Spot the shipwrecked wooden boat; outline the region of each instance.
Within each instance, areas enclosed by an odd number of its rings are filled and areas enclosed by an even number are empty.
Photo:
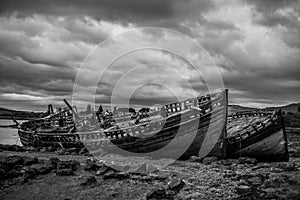
[[[270,111],[258,110],[256,111],[249,111],[236,113],[228,116],[227,131],[227,158],[248,157],[253,157],[259,160],[264,161],[286,161],[289,159],[287,142],[287,138],[286,134],[285,129],[284,119],[282,115],[281,110],[275,111]]]
[[[162,107],[159,111],[149,113],[143,117],[128,115],[123,116],[103,115],[102,106],[99,112],[84,116],[78,116],[77,112],[66,102],[68,107],[54,112],[52,111],[48,116],[41,119],[29,121],[19,125],[18,133],[21,141],[24,146],[55,146],[59,145],[65,148],[74,147],[85,147],[94,154],[106,152],[110,152],[118,154],[137,155],[149,156],[155,158],[160,158],[164,157],[186,159],[193,155],[201,157],[210,156],[215,156],[222,158],[253,157],[263,161],[283,161],[288,160],[287,138],[285,131],[284,121],[281,111],[265,111],[261,110],[235,113],[227,117],[227,89],[220,92],[166,105]]]
[[[223,90],[219,92],[170,104],[163,106],[157,114],[150,113],[150,119],[142,119],[137,123],[133,124],[127,121],[131,118],[125,117],[113,116],[109,127],[104,127],[99,124],[95,123],[86,124],[83,120],[72,120],[72,114],[75,114],[71,107],[60,112],[54,113],[45,118],[37,120],[26,122],[20,125],[18,132],[23,145],[39,146],[58,145],[65,147],[72,147],[80,145],[84,145],[87,149],[95,153],[99,150],[111,153],[149,156],[155,158],[163,158],[161,157],[186,159],[193,155],[201,157],[210,156],[225,157],[226,143],[226,128],[227,102],[227,90]],[[117,125],[121,121],[123,126]],[[85,124],[84,126],[78,126],[78,124]],[[97,115],[99,120],[102,118]]]

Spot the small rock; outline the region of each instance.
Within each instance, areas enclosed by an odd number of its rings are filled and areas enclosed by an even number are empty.
[[[31,146],[25,146],[23,147],[25,151],[33,152],[37,151],[35,147]]]
[[[200,157],[196,156],[191,156],[189,160],[189,161],[194,162],[199,162],[199,164],[202,160]]]
[[[251,170],[254,171],[260,169],[267,168],[271,167],[269,165],[265,164],[264,165],[256,166],[252,167]]]
[[[105,165],[102,165],[98,171],[97,169],[96,175],[102,175],[106,173],[107,171],[112,170],[112,168]]]
[[[102,166],[102,164],[100,164],[96,163],[96,162],[95,160],[87,159],[86,161],[86,165],[84,169],[86,171],[95,171],[99,170]]]
[[[280,173],[284,171],[283,169],[274,167],[271,167],[270,172],[276,173]]]
[[[0,179],[4,179],[6,177],[6,173],[5,170],[0,168]]]
[[[294,163],[278,163],[277,166],[277,168],[280,168],[287,172],[293,171],[297,171],[298,170],[296,164]]]
[[[179,178],[172,178],[168,183],[168,189],[172,190],[178,193],[184,186],[185,184],[183,180]]]
[[[85,186],[90,185],[97,183],[97,181],[95,177],[94,176],[90,176],[88,177],[87,177],[85,181],[80,184],[81,185]]]
[[[38,151],[42,153],[43,153],[48,151],[47,147],[43,147]]]
[[[262,180],[258,177],[254,177],[246,181],[250,182],[248,183],[254,186],[258,186],[262,184]]]
[[[251,164],[256,165],[257,164],[257,160],[255,158],[241,157],[238,159],[240,164]]]
[[[49,152],[54,152],[56,149],[56,147],[52,146],[50,146],[45,149]]]
[[[68,176],[73,175],[73,170],[71,169],[59,169],[58,171],[57,169],[56,175],[59,176]]]
[[[249,186],[243,185],[239,185],[236,189],[238,194],[242,194],[247,193],[251,191],[251,188]]]
[[[13,168],[13,170],[20,171],[23,169],[23,165],[15,165]]]
[[[222,160],[218,161],[220,165],[221,164],[225,166],[232,166],[233,164],[237,164],[240,162],[236,159],[225,159],[227,160]]]
[[[64,149],[59,149],[59,150],[55,152],[60,155],[65,155],[66,154],[66,150]]]
[[[49,160],[55,167],[56,170],[58,162],[60,162],[60,160],[59,159],[55,157],[51,157]]]
[[[210,163],[214,162],[218,161],[218,157],[214,156],[210,157],[207,157],[203,158],[202,163],[205,164],[212,164]]]
[[[146,198],[147,200],[154,199],[158,199],[156,200],[163,199],[174,199],[174,194],[171,192],[169,192],[162,188],[159,188],[155,189],[146,194]]]

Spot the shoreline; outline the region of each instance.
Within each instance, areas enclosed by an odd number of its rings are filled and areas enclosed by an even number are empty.
[[[152,161],[146,158],[142,158],[143,165],[133,171],[120,170],[122,165],[111,167],[112,162],[109,165],[103,164],[103,161],[96,160],[92,157],[77,155],[58,155],[54,153],[4,151],[0,153],[0,158],[2,165],[8,160],[13,160],[19,163],[13,167],[14,171],[9,173],[15,178],[10,178],[6,179],[0,183],[0,193],[1,199],[44,199],[48,200],[65,199],[185,199],[206,199],[210,200],[217,199],[297,199],[300,194],[300,158],[293,159],[288,162],[258,163],[254,159],[246,158],[222,160],[209,160],[200,162],[196,159],[191,159],[187,161],[176,161],[164,168],[150,171],[145,170]],[[20,171],[16,170],[20,167]]]
[[[244,158],[219,160],[213,157],[202,159],[193,157],[185,161],[175,161],[169,165],[161,168],[154,163],[165,162],[164,160],[154,160],[142,157],[138,158],[130,158],[121,156],[105,157],[93,157],[85,148],[79,149],[73,148],[67,149],[44,147],[37,148],[14,145],[6,145],[0,144],[0,196],[2,200],[17,199],[44,199],[48,200],[67,199],[180,199],[188,200],[195,199],[204,199],[211,200],[220,199],[224,200],[231,199],[237,200],[272,199],[299,199],[300,193],[300,138],[299,129],[289,129],[288,136],[290,158],[289,162],[259,162],[252,158]],[[68,165],[67,169],[60,169]],[[60,164],[54,164],[59,160]],[[13,166],[10,162],[16,162]],[[8,163],[9,168],[5,167]],[[72,166],[75,162],[76,167]]]

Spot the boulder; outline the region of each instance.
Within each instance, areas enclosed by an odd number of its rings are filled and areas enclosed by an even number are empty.
[[[25,150],[22,146],[16,145],[10,145],[8,149],[10,151],[24,152]]]
[[[74,171],[78,170],[77,169],[80,165],[80,163],[79,162],[74,160],[69,160],[71,161],[59,161],[57,164],[56,170],[57,168],[57,170],[64,169],[70,169]]]
[[[13,156],[9,156],[4,160],[6,161],[2,162],[2,167],[3,165],[5,169],[8,170],[12,169],[15,165],[23,165],[24,163],[24,159],[20,156],[15,155]]]
[[[72,169],[59,169],[58,171],[57,169],[56,175],[59,176],[69,176],[74,174]]]
[[[0,149],[5,150],[3,151],[8,151],[10,147],[10,145],[4,144],[0,144]]]
[[[29,181],[29,180],[34,178],[37,174],[37,170],[34,168],[25,168],[24,171],[25,171],[22,177],[21,183],[25,183]]]
[[[12,169],[11,171],[10,169],[10,171],[6,173],[6,178],[15,178],[23,175],[20,171]]]
[[[22,158],[24,159],[24,165],[28,165],[26,166],[38,163],[38,158],[36,157],[32,157],[26,156]]]
[[[35,167],[36,171],[37,169],[37,174],[42,175],[50,173],[53,169],[54,171],[54,166],[52,164],[46,163],[45,164]]]

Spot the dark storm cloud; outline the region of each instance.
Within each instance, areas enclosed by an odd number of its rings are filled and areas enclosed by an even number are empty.
[[[0,83],[4,89],[6,85],[7,86],[12,86],[11,91],[22,93],[25,89],[30,90],[37,91],[41,91],[46,95],[70,94],[72,89],[72,80],[74,80],[75,75],[75,71],[71,70],[71,69],[47,67],[32,65],[21,60],[1,62],[0,69],[0,74],[2,74]]]
[[[94,0],[81,1],[73,0],[74,1],[66,0],[30,0],[26,1],[18,0],[4,0],[0,2],[0,14],[5,15],[9,15],[12,13],[16,13],[19,17],[30,16],[34,14],[66,16],[76,17],[86,16],[90,16],[98,20],[103,20],[123,24],[127,24],[132,23],[141,26],[150,26],[170,28],[192,36],[190,28],[179,23],[185,20],[197,21],[202,20],[202,14],[214,8],[215,4],[211,1],[203,0],[190,0],[186,1],[176,0],[163,0],[165,1],[157,0],[148,1],[136,0],[100,0],[102,1]],[[95,37],[85,37],[88,40]],[[99,42],[99,40],[91,40],[94,42]],[[89,35],[90,35],[90,31],[87,31]]]
[[[246,0],[246,2],[250,4],[255,5],[257,10],[264,12],[273,12],[279,8],[287,7],[291,5],[291,4],[296,5],[297,5],[298,2],[299,4],[299,0],[262,0]]]
[[[269,0],[265,1],[255,0],[246,1],[253,5],[255,5],[255,8],[261,15],[255,17],[253,21],[257,23],[267,27],[277,27],[279,26],[287,28],[281,31],[279,35],[286,44],[292,47],[300,48],[300,43],[299,39],[300,31],[300,23],[299,19],[300,15],[300,0]]]
[[[207,10],[213,6],[212,1],[199,0],[201,1],[195,0],[184,1],[176,0],[163,0],[165,1],[157,0],[148,1],[134,0],[100,0],[102,1],[94,0],[79,1],[75,0],[72,1],[68,0],[28,0],[24,1],[20,0],[2,0],[0,4],[0,11],[3,15],[13,12],[17,12],[21,15],[31,15],[34,13],[43,14],[64,15],[88,15],[97,18],[110,21],[131,22],[135,22],[147,20],[152,20],[177,17],[189,15],[191,15],[196,12]]]
[[[300,25],[299,21],[300,1],[284,0],[255,0],[227,1],[192,0],[188,1],[176,0],[154,0],[150,1],[134,0],[89,0],[85,1],[55,0],[0,0],[0,105],[14,106],[24,104],[31,108],[42,107],[42,103],[60,103],[62,99],[71,96],[76,71],[87,54],[94,46],[115,33],[111,30],[123,29],[128,30],[129,27],[149,26],[156,26],[174,29],[192,37],[205,47],[216,63],[224,79],[225,86],[231,90],[230,96],[231,102],[245,104],[252,102],[258,104],[283,104],[300,99],[298,94],[300,75],[299,71],[300,55]],[[97,92],[97,102],[109,102],[113,87],[111,79],[116,79],[116,75],[110,75],[105,81],[100,83]],[[130,101],[137,104],[166,103],[171,99],[153,94],[151,98],[146,99],[142,96],[137,96]],[[206,89],[204,83],[195,78],[188,81],[196,91]],[[180,86],[184,88],[190,87],[184,82],[178,81]],[[159,34],[153,37],[160,38]]]

